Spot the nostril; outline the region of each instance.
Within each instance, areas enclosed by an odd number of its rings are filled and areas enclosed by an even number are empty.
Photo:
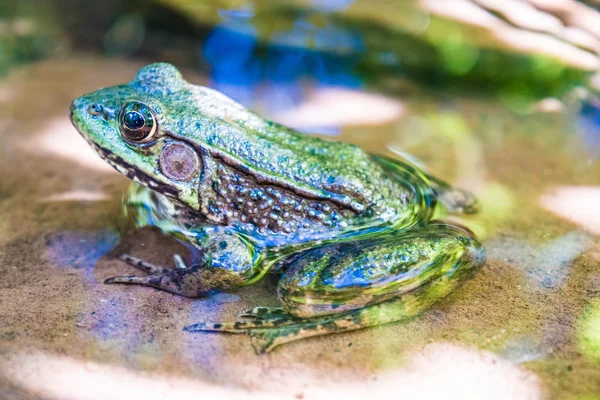
[[[103,108],[101,105],[97,104],[92,104],[88,109],[88,113],[93,116],[97,116],[103,113]]]

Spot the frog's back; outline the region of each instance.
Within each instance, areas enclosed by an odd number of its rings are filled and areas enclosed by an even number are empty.
[[[316,199],[326,199],[358,214],[366,213],[373,215],[395,211],[400,205],[393,198],[405,195],[402,187],[396,184],[373,158],[358,147],[347,143],[325,140],[297,132],[274,122],[264,121],[264,128],[250,131],[246,130],[241,138],[227,137],[224,145],[240,160],[251,160],[250,172],[296,190],[314,193]]]
[[[412,191],[390,176],[377,161],[358,147],[350,144],[325,140],[300,133],[276,123],[262,119],[225,98],[218,110],[218,115],[210,115],[203,109],[201,120],[182,124],[190,128],[184,136],[203,146],[211,155],[206,164],[214,162],[214,177],[207,179],[212,183],[200,191],[205,213],[213,216],[213,220],[230,224],[237,222],[249,228],[259,227],[266,235],[280,231],[287,234],[298,231],[315,230],[329,230],[337,225],[342,228],[350,224],[361,223],[362,217],[374,219],[391,219],[408,208],[412,198]],[[214,93],[209,97],[214,99],[219,93]],[[211,196],[207,196],[207,191],[214,191]]]
[[[189,93],[193,98],[192,102],[185,100],[178,105],[187,109],[177,113],[190,118],[187,122],[180,121],[179,127],[186,127],[182,135],[206,146],[216,159],[242,173],[252,176],[260,183],[288,189],[302,196],[331,202],[357,215],[365,213],[373,215],[394,212],[406,204],[406,190],[391,178],[374,159],[357,146],[346,143],[325,140],[297,132],[282,125],[261,118],[218,92],[199,86],[193,86]]]

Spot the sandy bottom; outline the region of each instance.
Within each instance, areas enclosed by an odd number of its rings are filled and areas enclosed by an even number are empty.
[[[121,214],[120,199],[129,181],[108,167],[91,151],[68,122],[68,106],[74,97],[100,87],[128,81],[142,64],[78,57],[48,62],[17,70],[0,82],[0,390],[0,398],[69,399],[166,398],[183,399],[217,395],[232,398],[419,398],[593,398],[600,395],[600,301],[594,300],[600,291],[600,251],[595,234],[600,231],[599,145],[578,125],[571,106],[519,117],[493,101],[455,99],[451,107],[425,97],[389,100],[394,113],[385,112],[380,124],[373,123],[381,97],[372,110],[366,100],[363,119],[357,117],[358,107],[348,117],[331,96],[344,100],[344,90],[328,92],[328,103],[337,104],[331,123],[368,121],[368,125],[344,126],[340,139],[355,142],[369,151],[411,153],[432,172],[479,195],[484,212],[464,222],[480,236],[488,251],[489,261],[479,276],[413,321],[301,341],[278,348],[272,354],[257,356],[245,336],[185,333],[181,329],[192,322],[232,320],[237,312],[250,306],[278,304],[271,291],[262,284],[200,300],[186,299],[148,288],[101,284],[106,277],[133,272],[114,257],[126,252],[159,264],[171,265],[171,253],[186,253],[181,245],[153,230],[136,231],[127,226]],[[327,123],[327,109],[311,106],[313,99],[322,103],[323,94],[317,93],[298,108],[322,125]],[[203,78],[184,72],[190,81],[201,83]],[[293,108],[284,115],[293,121]],[[352,92],[352,102],[361,94]]]

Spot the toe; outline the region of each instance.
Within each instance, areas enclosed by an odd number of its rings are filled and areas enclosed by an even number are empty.
[[[169,269],[149,263],[135,257],[130,256],[125,254],[121,254],[118,258],[128,264],[149,274],[163,274],[168,273]]]

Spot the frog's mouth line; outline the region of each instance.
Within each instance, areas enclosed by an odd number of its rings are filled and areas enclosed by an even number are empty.
[[[130,179],[143,185],[150,189],[168,196],[177,198],[179,195],[179,191],[168,185],[161,184],[149,175],[128,163],[121,157],[108,150],[94,144],[93,146],[98,153],[104,160],[121,174],[126,176]]]
[[[81,130],[74,121],[72,121],[77,131],[91,147],[95,150],[98,155],[117,171],[128,178],[145,186],[150,189],[168,196],[177,198],[179,194],[179,191],[171,186],[159,183],[149,175],[127,162],[121,157],[109,150],[100,146]]]

